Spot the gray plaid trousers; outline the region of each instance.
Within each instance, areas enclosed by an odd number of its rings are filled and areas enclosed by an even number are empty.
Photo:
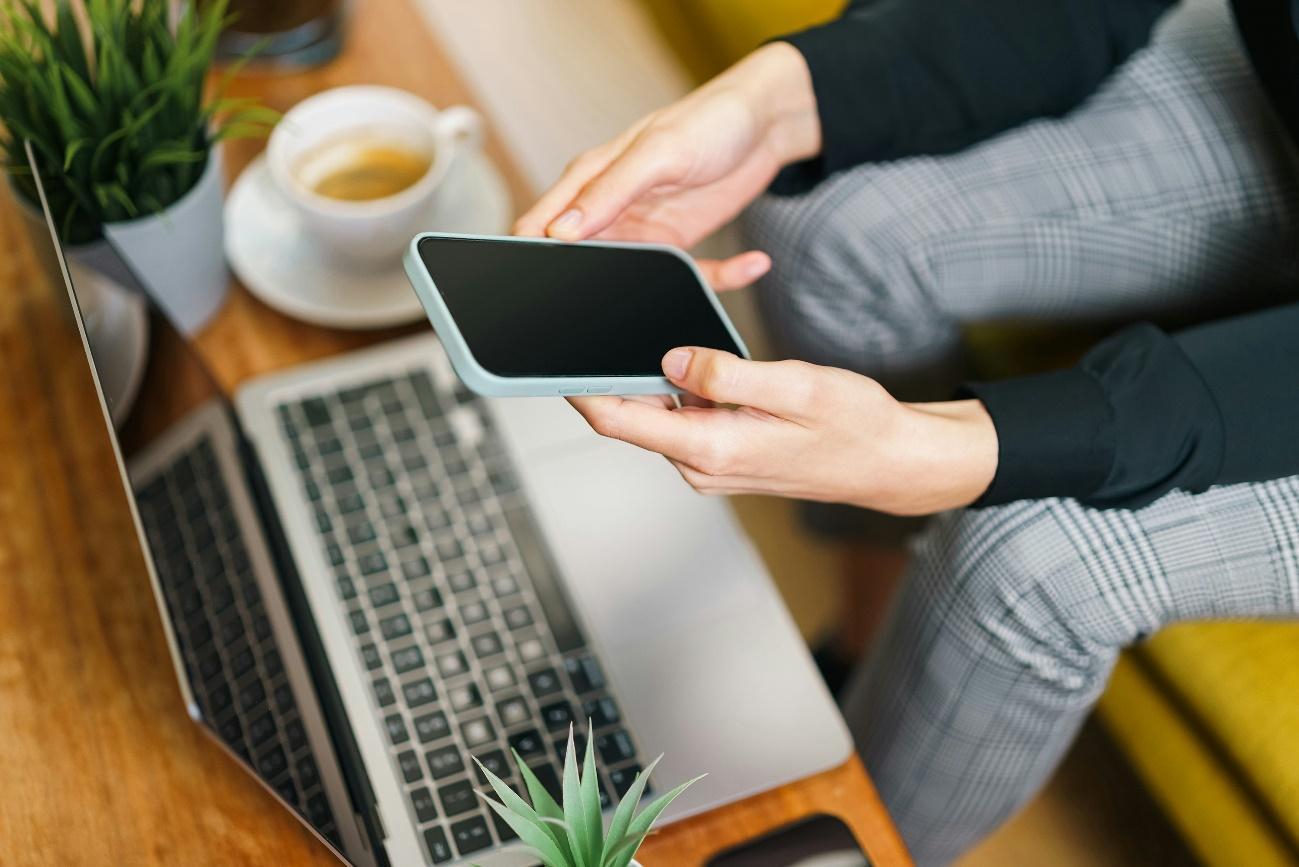
[[[763,199],[744,219],[749,243],[772,253],[776,269],[760,286],[760,300],[774,336],[786,354],[868,373],[909,399],[946,398],[963,375],[960,325],[998,319],[1113,321],[1170,314],[1193,319],[1248,305],[1294,299],[1299,281],[1299,178],[1293,152],[1262,97],[1221,0],[1194,0],[1167,17],[1153,40],[1084,105],[1064,118],[1037,121],[956,155],[863,166],[831,178],[805,196]],[[917,541],[914,563],[881,642],[848,691],[844,708],[865,761],[920,865],[947,863],[1030,799],[1050,775],[1105,685],[1119,650],[1173,622],[1196,619],[1292,616],[1299,612],[1299,477],[1261,484],[1220,487],[1196,497],[1176,492],[1139,511],[1085,509],[1073,501],[1047,500],[943,516]]]

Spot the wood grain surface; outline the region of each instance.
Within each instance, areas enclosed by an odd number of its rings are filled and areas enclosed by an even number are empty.
[[[55,292],[62,290],[31,244],[32,221],[5,194],[0,198],[0,579],[0,865],[325,865],[335,858],[193,724],[184,711],[128,508],[78,343]],[[910,864],[904,848],[857,759],[836,769],[666,828],[653,836],[641,853],[645,865],[702,865],[717,851],[818,812],[842,816],[877,865]],[[472,102],[409,0],[360,0],[345,54],[325,68],[297,74],[246,74],[235,88],[282,110],[327,86],[366,82],[402,86],[440,105]],[[373,343],[398,332],[339,332],[306,325],[271,311],[236,284],[220,316],[197,338],[201,349],[226,390],[255,374]],[[505,172],[517,204],[530,196],[497,141],[489,138],[488,151]],[[227,150],[231,178],[256,154],[261,142],[242,142]]]

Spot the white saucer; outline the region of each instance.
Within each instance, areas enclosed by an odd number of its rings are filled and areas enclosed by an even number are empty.
[[[88,340],[91,346],[104,395],[109,405],[114,427],[120,427],[128,416],[139,390],[148,362],[149,328],[147,304],[142,296],[71,259],[68,266],[76,288]]]
[[[288,315],[318,325],[347,329],[366,329],[388,327],[423,319],[423,310],[398,261],[380,272],[364,266],[349,266],[330,259],[302,229],[297,214],[278,191],[261,156],[241,174],[228,196],[225,208],[225,247],[229,264],[244,285],[263,302]],[[462,156],[423,223],[422,230],[494,235],[507,233],[512,215],[510,196],[502,176],[489,159],[479,152]]]

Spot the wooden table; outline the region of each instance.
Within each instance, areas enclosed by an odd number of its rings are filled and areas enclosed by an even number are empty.
[[[183,709],[127,505],[79,355],[30,246],[29,226],[7,199],[0,209],[0,451],[0,781],[0,865],[300,865],[336,863],[332,856],[192,724]],[[646,865],[697,865],[730,846],[817,812],[843,817],[878,865],[908,864],[908,856],[858,760],[838,768],[669,827],[653,836],[639,856]],[[401,85],[441,105],[472,101],[408,0],[364,0],[344,56],[324,69],[287,76],[246,76],[235,88],[282,110],[324,87],[361,82]],[[199,336],[200,347],[226,390],[256,374],[372,343],[391,333],[348,333],[316,328],[278,315],[237,285],[219,317]],[[517,203],[532,196],[495,139],[487,150],[504,170]],[[226,153],[232,178],[255,155],[261,143],[239,143]]]

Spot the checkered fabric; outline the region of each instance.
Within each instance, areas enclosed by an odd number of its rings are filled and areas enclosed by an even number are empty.
[[[916,544],[915,558],[888,625],[868,663],[857,672],[844,699],[844,711],[871,774],[920,865],[946,864],[1005,820],[1045,783],[1103,690],[1120,650],[1175,622],[1204,619],[1289,617],[1299,614],[1299,480],[1299,476],[1267,483],[1218,487],[1196,496],[1175,492],[1138,511],[1088,509],[1071,500],[1026,501],[992,509],[952,513],[936,520]]]
[[[945,398],[963,376],[961,324],[997,319],[1120,320],[1154,316],[1203,318],[1233,307],[1295,298],[1299,279],[1299,176],[1292,149],[1263,99],[1221,0],[1193,0],[1164,20],[1153,41],[1080,108],[1064,118],[1037,121],[956,155],[863,166],[833,177],[803,197],[763,199],[745,218],[748,242],[773,254],[776,267],[759,294],[771,329],[785,353],[874,375],[908,399]],[[1095,511],[1068,500],[1037,501],[943,516],[918,541],[913,565],[879,646],[848,689],[844,710],[876,783],[920,865],[945,864],[992,830],[1034,794],[1053,771],[1104,687],[1120,650],[1172,622],[1197,619],[1293,616],[1299,612],[1299,477],[1261,484],[1219,487],[1197,496],[1175,492],[1140,511]],[[864,532],[841,512],[821,514],[821,524]]]
[[[1293,150],[1272,113],[1243,53],[1224,0],[1191,0],[1163,20],[1149,48],[1141,51],[1082,106],[1064,118],[1038,120],[957,154],[867,165],[834,176],[803,196],[763,198],[742,220],[748,245],[772,253],[775,269],[758,287],[763,314],[782,354],[862,372],[879,379],[903,399],[946,399],[965,375],[960,327],[966,323],[1005,320],[1118,322],[1140,318],[1203,319],[1237,307],[1295,297],[1299,278],[1299,176]],[[813,525],[832,533],[871,533],[874,525],[817,507]],[[879,535],[887,538],[908,525],[891,521]]]

